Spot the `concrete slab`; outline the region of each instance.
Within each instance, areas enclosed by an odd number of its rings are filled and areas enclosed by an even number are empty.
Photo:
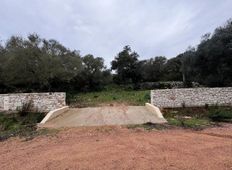
[[[57,117],[51,120],[50,120],[43,125],[56,128],[63,127],[69,127],[88,126],[92,126],[115,125],[122,125],[137,124],[141,124],[149,122],[154,123],[166,123],[165,119],[159,117],[144,106],[118,106],[114,107],[106,107],[84,108],[73,108],[63,113]]]

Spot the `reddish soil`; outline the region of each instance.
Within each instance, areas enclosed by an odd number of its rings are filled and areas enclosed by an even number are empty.
[[[167,130],[159,130],[147,131],[140,129],[130,129],[119,127],[97,127],[66,129],[62,130],[54,136],[41,136],[29,141],[23,141],[22,139],[12,138],[6,141],[0,143],[0,170],[11,169],[23,170],[30,169],[101,169],[105,170],[114,169],[147,169],[180,170],[186,169],[194,170],[198,170],[202,169],[207,170],[232,170],[232,124],[221,127],[212,128],[201,131],[195,131],[179,129]]]

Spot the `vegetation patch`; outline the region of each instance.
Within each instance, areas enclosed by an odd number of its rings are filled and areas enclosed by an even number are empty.
[[[186,108],[166,109],[162,110],[164,116],[168,122],[169,123],[163,124],[159,124],[147,123],[139,125],[128,125],[127,128],[130,129],[134,129],[141,128],[149,131],[154,129],[158,130],[178,128],[183,128],[197,130],[201,130],[208,127],[220,125],[219,122],[232,122],[232,107],[219,107],[215,106],[215,107],[192,108]]]
[[[179,126],[186,128],[190,128],[198,130],[198,129],[202,129],[210,126],[215,125],[219,122],[232,122],[232,107],[220,107],[214,106],[216,107],[193,108],[185,108],[171,109],[167,109],[163,110],[164,116],[167,120],[170,125]]]
[[[0,141],[2,141],[7,139],[10,137],[18,136],[20,137],[24,137],[26,140],[31,139],[38,135],[43,135],[51,132],[49,131],[51,130],[43,129],[37,130],[37,123],[38,123],[42,120],[45,115],[44,113],[37,113],[27,112],[21,113],[23,112],[15,113],[7,113],[1,112],[0,115]],[[51,131],[52,133],[54,132],[52,131]]]
[[[150,131],[155,129],[158,130],[162,130],[172,128],[169,124],[156,124],[149,122],[148,123],[133,125],[128,125],[127,128],[130,129],[135,129],[142,128],[142,129]]]
[[[210,119],[216,122],[232,122],[232,108],[218,108],[210,110],[209,115],[208,115]]]
[[[67,101],[71,107],[91,107],[105,105],[109,105],[117,103],[122,103],[130,105],[144,105],[145,103],[150,101],[150,91],[148,90],[141,90],[137,91],[124,88],[117,86],[113,86],[115,87],[110,87],[105,89],[104,91],[80,93],[76,93],[68,94],[67,97]]]
[[[183,127],[184,128],[189,128],[197,130],[200,130],[211,125],[213,125],[212,122],[211,122],[207,119],[203,119],[192,117],[194,118],[186,118],[188,119],[182,118],[167,118],[167,120],[170,125]]]

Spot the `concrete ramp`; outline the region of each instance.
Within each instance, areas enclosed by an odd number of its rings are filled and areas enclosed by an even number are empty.
[[[108,106],[110,107],[106,107],[84,108],[72,108],[55,118],[50,120],[44,124],[44,126],[55,127],[55,128],[64,127],[68,127],[89,126],[93,126],[114,125],[124,125],[137,124],[141,124],[149,122],[154,123],[166,123],[165,119],[158,116],[150,111],[147,107],[143,106],[111,106],[113,107]]]

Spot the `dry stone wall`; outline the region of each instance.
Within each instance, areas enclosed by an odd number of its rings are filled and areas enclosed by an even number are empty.
[[[174,89],[156,90],[152,90],[151,93],[151,104],[161,108],[168,108],[189,107],[201,107],[207,105],[215,105],[228,106],[232,106],[232,87],[229,87],[225,88],[198,88]]]
[[[25,93],[5,94],[0,94],[0,110],[4,110],[11,111],[17,110],[21,108],[22,108],[23,104],[25,104],[31,102],[32,102],[32,104],[33,108],[39,111],[47,112],[55,109],[60,108],[66,105],[65,101],[66,95],[66,93],[59,93],[55,92],[57,93]]]

